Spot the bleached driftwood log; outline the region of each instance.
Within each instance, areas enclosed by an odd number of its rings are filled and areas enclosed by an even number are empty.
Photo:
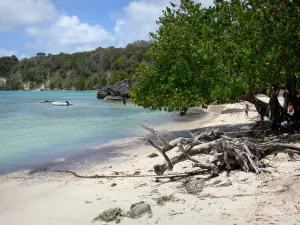
[[[213,173],[217,173],[225,170],[229,171],[233,169],[242,169],[242,171],[260,173],[266,171],[260,167],[262,166],[261,160],[267,156],[281,152],[288,153],[292,159],[292,154],[300,154],[300,148],[294,145],[281,143],[281,140],[274,138],[267,141],[259,141],[247,136],[238,137],[237,133],[232,132],[224,133],[219,130],[209,130],[196,136],[194,135],[190,138],[177,138],[171,141],[166,140],[162,135],[147,124],[141,126],[153,134],[162,142],[162,146],[155,144],[152,140],[148,139],[149,143],[158,150],[165,160],[165,163],[155,165],[154,170],[157,175],[162,175],[167,170],[172,170],[175,165],[186,160],[189,160],[196,163],[201,169],[209,170]],[[202,162],[192,156],[212,155],[214,159],[209,162]],[[167,152],[175,148],[180,150],[183,153],[171,158],[168,157]]]

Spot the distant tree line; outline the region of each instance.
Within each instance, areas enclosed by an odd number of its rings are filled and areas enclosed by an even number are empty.
[[[148,60],[145,53],[149,50],[150,43],[145,41],[137,41],[123,48],[117,48],[113,47],[103,48],[100,47],[92,51],[82,52],[71,54],[62,53],[55,55],[39,52],[36,57],[27,58],[20,60],[15,56],[5,57],[0,58],[0,77],[6,78],[6,86],[1,89],[12,90],[24,89],[24,85],[28,84],[30,89],[35,89],[45,84],[45,88],[54,89],[65,89],[86,90],[95,89],[104,86],[108,83],[116,82],[126,78],[129,79],[134,79],[135,69],[143,62]]]

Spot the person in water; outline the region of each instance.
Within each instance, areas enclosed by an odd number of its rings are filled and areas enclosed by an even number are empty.
[[[68,104],[66,105],[70,105],[71,104],[67,101],[64,101]]]
[[[126,97],[124,96],[122,96],[123,104],[126,105]]]

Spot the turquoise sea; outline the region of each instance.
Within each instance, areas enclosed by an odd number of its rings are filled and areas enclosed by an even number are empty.
[[[140,125],[144,122],[154,125],[157,125],[171,120],[171,115],[164,112],[148,111],[129,103],[125,106],[120,102],[114,102],[96,99],[96,92],[49,91],[37,92],[0,92],[0,174],[12,171],[31,168],[36,165],[49,162],[59,158],[71,157],[74,155],[83,153],[93,148],[117,139],[140,135],[143,130]],[[69,101],[74,105],[66,107],[52,106],[51,103],[39,103],[44,100]]]

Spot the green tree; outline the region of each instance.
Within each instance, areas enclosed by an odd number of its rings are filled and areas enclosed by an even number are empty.
[[[254,102],[259,109],[262,105],[265,110],[257,110],[263,114],[266,110],[266,106],[253,97],[258,93],[267,93],[271,98],[270,102],[272,118],[275,122],[282,121],[284,113],[277,99],[277,94],[282,87],[290,92],[288,101],[292,102],[296,112],[294,116],[299,118],[297,75],[299,71],[300,55],[299,24],[300,20],[299,5],[297,1],[282,0],[254,1],[216,1],[215,6],[205,9],[189,0],[184,0],[179,8],[166,8],[163,15],[158,21],[159,27],[156,33],[151,33],[154,43],[150,49],[148,56],[151,62],[151,66],[145,64],[141,65],[137,72],[141,79],[139,83],[135,85],[132,91],[133,100],[137,104],[146,108],[174,111],[180,111],[185,108],[213,101],[224,102],[235,101],[242,98]]]
[[[85,81],[84,80],[80,80],[76,82],[75,85],[76,90],[84,90],[85,88]]]
[[[16,84],[15,82],[12,86],[12,90],[24,90],[24,85],[22,83],[18,82]]]
[[[108,82],[110,83],[114,83],[122,80],[129,77],[128,73],[127,73],[123,71],[120,71],[116,70],[112,72],[108,78]]]
[[[146,64],[141,65],[137,72],[137,76],[140,77],[140,82],[135,85],[132,91],[132,97],[136,104],[147,108],[170,111],[186,111],[188,107],[198,106],[210,99],[211,88],[214,81],[215,73],[209,71],[208,67],[213,63],[211,57],[209,57],[205,51],[208,46],[202,41],[203,31],[207,23],[212,22],[206,18],[210,16],[211,10],[202,10],[199,4],[194,4],[189,1],[184,1],[179,9],[167,7],[163,12],[164,16],[159,18],[158,24],[160,25],[156,33],[151,33],[154,43],[151,47],[147,56],[153,63],[152,67]],[[208,73],[203,73],[205,69]]]
[[[87,90],[92,90],[93,88],[93,83],[90,81],[85,81],[84,85],[84,89]]]

